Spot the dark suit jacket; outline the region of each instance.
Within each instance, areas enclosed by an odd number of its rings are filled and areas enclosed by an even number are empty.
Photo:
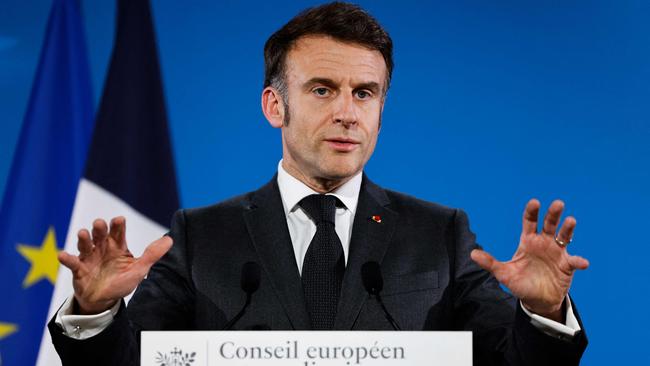
[[[463,211],[448,208],[380,188],[364,177],[353,227],[349,255],[334,329],[349,330],[392,330],[376,300],[368,296],[362,284],[360,268],[367,260],[380,262],[384,278],[383,299],[388,310],[404,330],[473,330],[474,365],[577,365],[587,342],[583,331],[571,341],[552,338],[536,329],[511,296],[504,292],[493,277],[478,267],[470,258],[471,249],[478,248]],[[239,285],[242,266],[247,261],[257,262],[262,268],[261,285],[244,317],[235,325],[234,329],[302,330],[310,327],[300,279],[277,184],[275,179],[257,191],[209,207],[176,212],[172,224],[173,247],[151,270],[147,279],[139,286],[126,311],[122,308],[111,325],[97,336],[81,341],[66,337],[53,321],[49,324],[54,344],[65,365],[130,365],[139,363],[139,330],[220,330],[241,308],[246,298]],[[370,220],[373,215],[381,216],[381,223]]]

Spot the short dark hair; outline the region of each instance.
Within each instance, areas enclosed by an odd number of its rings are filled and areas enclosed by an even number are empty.
[[[270,36],[264,47],[265,71],[264,87],[273,86],[277,88],[284,98],[286,98],[286,85],[285,81],[286,61],[286,56],[298,39],[308,35],[325,35],[340,41],[358,44],[381,53],[386,64],[387,70],[386,84],[384,92],[386,92],[389,86],[393,68],[392,50],[393,48],[392,41],[389,35],[382,27],[377,20],[357,5],[343,2],[334,2],[307,9],[297,15],[281,28]]]

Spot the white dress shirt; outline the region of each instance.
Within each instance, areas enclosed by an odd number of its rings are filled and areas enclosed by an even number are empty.
[[[298,204],[305,197],[312,194],[319,194],[288,173],[283,167],[281,160],[278,165],[277,181],[298,268],[301,275],[304,258],[311,241],[316,231],[316,225]],[[56,316],[56,323],[63,328],[65,334],[71,338],[82,339],[90,338],[104,330],[112,321],[119,310],[120,302],[110,309],[96,315],[72,315],[73,295],[62,306]],[[346,183],[328,194],[335,195],[343,204],[342,208],[337,206],[335,216],[335,229],[343,247],[345,258],[347,264],[352,226],[356,211],[363,173],[359,172]],[[570,339],[581,329],[572,310],[571,302],[567,295],[566,302],[566,323],[562,324],[532,313],[520,304],[526,314],[530,316],[532,324],[547,334],[562,339]]]
[[[316,225],[299,205],[300,201],[307,196],[318,193],[307,186],[299,180],[285,171],[280,160],[278,167],[278,173],[277,180],[296,260],[300,274],[302,274],[302,267],[307,250],[316,232]],[[335,216],[335,230],[342,244],[346,265],[348,257],[350,238],[362,180],[362,173],[360,172],[348,181],[327,195],[332,195],[336,197],[342,202],[344,207],[337,206]]]

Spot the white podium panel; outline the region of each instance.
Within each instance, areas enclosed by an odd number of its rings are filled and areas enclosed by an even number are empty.
[[[144,331],[141,337],[141,366],[330,366],[346,366],[350,365],[379,366],[397,365],[420,366],[472,366],[472,332],[437,332],[415,331],[388,332],[380,331],[200,331]]]

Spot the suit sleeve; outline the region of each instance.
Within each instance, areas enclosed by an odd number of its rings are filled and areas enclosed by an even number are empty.
[[[190,329],[193,317],[194,292],[191,283],[186,239],[184,211],[178,211],[173,217],[170,235],[175,242],[169,252],[152,267],[147,277],[139,286],[127,307],[123,304],[112,322],[104,331],[88,339],[78,340],[66,336],[60,326],[55,323],[56,315],[48,324],[54,346],[61,359],[64,366],[88,365],[109,366],[119,365],[128,366],[135,366],[140,364],[139,344],[141,330],[171,330]]]
[[[503,290],[495,278],[471,260],[470,254],[473,249],[481,249],[476,243],[474,234],[470,231],[468,219],[463,211],[457,210],[454,221],[455,238],[453,271],[455,280],[454,287],[454,317],[455,329],[473,330],[474,365],[578,365],[587,343],[583,325],[579,323],[582,329],[573,339],[569,341],[552,337],[544,333],[531,324],[530,319],[517,304],[517,299]],[[576,318],[580,319],[576,312]]]

